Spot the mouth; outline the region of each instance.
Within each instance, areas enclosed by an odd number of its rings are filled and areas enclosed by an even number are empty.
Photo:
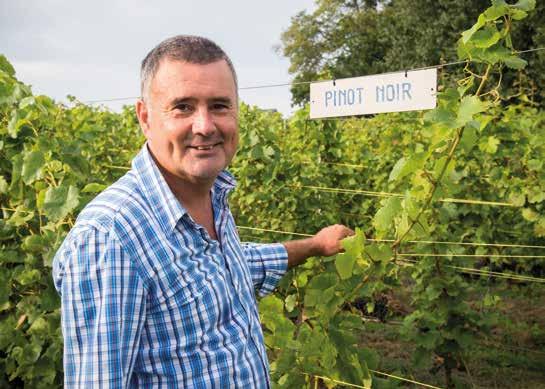
[[[194,149],[201,151],[204,151],[211,150],[215,147],[222,144],[222,142],[218,142],[218,143],[211,144],[197,145],[189,145],[186,147]]]

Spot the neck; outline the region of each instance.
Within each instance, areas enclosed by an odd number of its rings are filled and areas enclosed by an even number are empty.
[[[150,150],[150,154],[154,160],[161,173],[169,187],[175,196],[186,209],[202,209],[201,207],[209,206],[210,202],[210,191],[215,181],[215,178],[200,180],[196,181],[184,179],[172,174],[162,167]]]
[[[189,180],[185,180],[171,174],[160,167],[161,172],[171,190],[184,207],[188,209],[194,209],[209,206],[210,202],[210,191],[214,183],[215,179],[205,180],[195,182]]]

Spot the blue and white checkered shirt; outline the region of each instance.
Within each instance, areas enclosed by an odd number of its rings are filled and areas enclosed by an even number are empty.
[[[81,213],[54,259],[53,276],[62,301],[62,327],[64,339],[64,387],[93,388],[151,387],[158,388],[269,388],[268,363],[254,293],[255,289],[261,295],[271,292],[287,269],[287,252],[282,244],[241,244],[227,201],[228,192],[234,187],[234,179],[225,171],[219,175],[212,189],[214,220],[219,241],[211,239],[204,227],[195,223],[170,190],[145,145],[133,161],[131,170],[117,182],[94,199]]]

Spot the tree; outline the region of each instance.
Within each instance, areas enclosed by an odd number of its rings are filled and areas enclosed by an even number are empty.
[[[293,17],[290,27],[282,33],[280,51],[291,60],[290,73],[295,75],[294,82],[351,77],[432,65],[457,60],[456,43],[460,37],[459,32],[468,29],[482,11],[491,3],[487,0],[382,0],[372,1],[350,0],[317,0],[317,8],[313,13],[301,12]],[[545,52],[525,54],[530,66],[523,72],[507,71],[505,84],[515,86],[504,94],[514,94],[520,92],[531,95],[540,103],[545,97]],[[518,24],[513,34],[513,45],[515,50],[524,50],[545,45],[545,5],[542,1],[530,17]],[[308,101],[308,85],[294,85],[292,89],[294,106]],[[449,75],[462,69],[453,67],[448,69]],[[518,87],[527,88],[519,92]]]

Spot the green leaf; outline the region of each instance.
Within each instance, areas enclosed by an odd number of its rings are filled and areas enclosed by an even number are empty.
[[[463,32],[461,40],[463,44],[467,44],[467,43],[476,32],[485,25],[486,21],[487,21],[483,13],[478,18],[477,22],[469,29]]]
[[[511,18],[514,20],[520,20],[525,19],[528,15],[528,13],[522,10],[518,9],[511,8],[510,13]],[[512,47],[512,44],[509,46]],[[510,35],[507,36],[510,37]]]
[[[9,186],[7,182],[4,177],[0,175],[0,194],[2,194],[7,193]]]
[[[363,251],[364,246],[366,241],[366,238],[364,233],[360,228],[356,228],[354,235],[346,238],[341,241],[341,244],[345,252],[337,255],[345,255],[350,256],[356,258],[360,256]]]
[[[311,273],[311,272],[307,270],[308,271],[304,271],[298,274],[297,275],[295,280],[296,284],[297,287],[302,288],[300,287],[305,287],[308,281],[308,277]]]
[[[37,269],[29,269],[22,272],[16,277],[16,281],[17,281],[22,285],[28,285],[33,284],[37,282],[41,279],[41,272]]]
[[[322,291],[334,286],[338,283],[338,279],[336,275],[332,273],[325,273],[316,276],[312,278],[307,287],[307,291],[309,289],[323,290]]]
[[[536,0],[520,0],[515,4],[510,6],[513,8],[521,10],[527,12],[534,10],[536,6]]]
[[[512,204],[517,207],[523,207],[526,201],[526,198],[524,194],[519,192],[514,192],[509,195],[509,202]]]
[[[482,51],[480,51],[477,57],[487,63],[492,64],[496,64],[500,62],[504,61],[512,56],[510,50],[499,44],[497,44],[487,49],[478,49]]]
[[[479,15],[479,19],[483,16],[485,21],[494,21],[499,18],[505,15],[509,12],[509,9],[505,1],[501,0],[499,1],[493,1],[493,5],[487,9],[485,11],[480,17]]]
[[[390,173],[389,180],[389,181],[393,181],[396,180],[400,173],[406,163],[406,159],[403,157],[396,162]]]
[[[389,177],[389,181],[399,180],[408,175],[414,172],[422,167],[426,159],[427,155],[426,153],[417,153],[408,158],[409,159],[402,158],[395,164],[391,172]]]
[[[397,197],[391,197],[386,200],[384,204],[377,212],[373,220],[373,226],[379,231],[385,231],[389,230],[394,219],[398,214],[401,210],[401,199]]]
[[[475,47],[482,48],[488,48],[496,43],[500,40],[501,36],[498,30],[494,27],[488,27],[484,29],[476,32],[473,36],[470,41]]]
[[[471,77],[461,84],[457,89],[458,93],[459,93],[460,97],[463,97],[470,88],[474,85],[474,81],[475,77],[473,76],[469,76]],[[453,121],[455,119],[454,117]]]
[[[508,68],[519,70],[524,68],[528,65],[527,61],[519,57],[513,55],[505,58],[504,57],[503,61]]]
[[[495,154],[497,151],[499,143],[500,145],[500,140],[497,138],[493,136],[489,136],[489,137],[482,140],[479,144],[479,149],[484,152],[491,154]]]
[[[7,223],[16,227],[25,226],[28,221],[32,220],[34,216],[34,212],[32,211],[27,210],[23,205],[19,205],[15,210],[15,211],[10,217],[7,221]]]
[[[313,277],[307,286],[305,293],[304,302],[305,306],[315,306],[319,304],[325,304],[329,301],[334,297],[334,288],[338,282],[338,278],[336,274],[332,273],[326,273]]]
[[[18,137],[18,134],[23,126],[30,124],[30,121],[26,119],[23,115],[22,111],[16,110],[12,110],[11,117],[8,123],[7,130],[10,137],[14,139]]]
[[[534,226],[534,233],[539,237],[545,237],[545,217],[540,217],[538,221]]]
[[[97,193],[102,191],[107,188],[107,185],[102,184],[98,183],[89,183],[91,184],[87,184],[82,190],[82,193]]]
[[[353,271],[354,265],[358,257],[346,254],[341,254],[336,256],[335,262],[335,266],[337,271],[342,279],[347,279],[351,277]]]
[[[79,203],[79,194],[77,188],[71,185],[68,187],[61,185],[62,186],[48,188],[45,194],[43,209],[45,215],[54,221],[60,220],[67,216],[70,212],[76,208]]]
[[[478,127],[479,132],[482,132],[488,125],[493,119],[493,116],[485,115],[479,115],[479,120],[478,120],[480,124],[479,129]]]
[[[9,302],[9,297],[11,293],[11,284],[10,280],[11,272],[7,271],[4,271],[0,272],[0,313],[2,310],[2,306]]]
[[[259,311],[264,312],[281,315],[283,314],[283,304],[281,300],[277,297],[273,295],[268,295],[260,300],[259,305]]]
[[[497,304],[501,299],[498,295],[494,295],[487,293],[485,296],[484,300],[483,302],[486,307],[492,307],[497,305]]]
[[[22,175],[23,182],[28,185],[38,179],[42,177],[42,169],[45,163],[45,157],[42,151],[31,151],[33,152],[26,153],[23,160]]]
[[[532,187],[527,193],[528,198],[528,202],[532,204],[537,203],[539,203],[545,200],[545,191],[538,186],[534,187]]]
[[[464,132],[460,141],[460,144],[466,153],[470,152],[473,147],[474,147],[478,138],[476,129],[472,127],[465,127]]]
[[[522,211],[522,215],[525,220],[532,222],[538,220],[539,216],[535,211],[530,208],[524,208]]]
[[[43,238],[39,235],[30,235],[25,238],[21,247],[24,250],[31,253],[39,253],[43,251],[44,247],[44,243]]]
[[[439,107],[427,112],[424,116],[424,120],[430,123],[442,125],[448,128],[456,128],[456,117],[454,113],[450,110],[442,107]]]
[[[416,336],[415,335],[415,340],[418,345],[428,350],[432,350],[441,340],[441,335],[439,331],[433,330],[429,330],[428,332],[422,333]]]
[[[365,255],[371,260],[375,262],[381,262],[388,261],[392,258],[393,254],[392,250],[390,246],[386,244],[373,244],[365,246]]]
[[[20,101],[19,106],[20,109],[23,109],[31,105],[35,104],[35,100],[34,96],[30,96],[26,97]]]
[[[297,303],[297,296],[296,294],[292,294],[292,295],[287,296],[285,300],[285,307],[288,312],[292,312],[294,309]]]
[[[47,335],[48,327],[49,327],[47,321],[43,318],[45,317],[38,317],[37,319],[33,321],[28,331],[29,334],[41,336]]]
[[[535,171],[540,171],[543,167],[543,160],[534,159],[530,159],[527,163],[528,168]],[[0,192],[1,194],[1,189]]]
[[[14,77],[15,75],[15,70],[5,56],[0,54],[0,70],[8,74],[9,76]]]
[[[462,99],[458,111],[456,122],[458,127],[464,126],[473,119],[473,116],[478,113],[485,111],[487,107],[486,103],[482,101],[476,96],[467,96]]]

